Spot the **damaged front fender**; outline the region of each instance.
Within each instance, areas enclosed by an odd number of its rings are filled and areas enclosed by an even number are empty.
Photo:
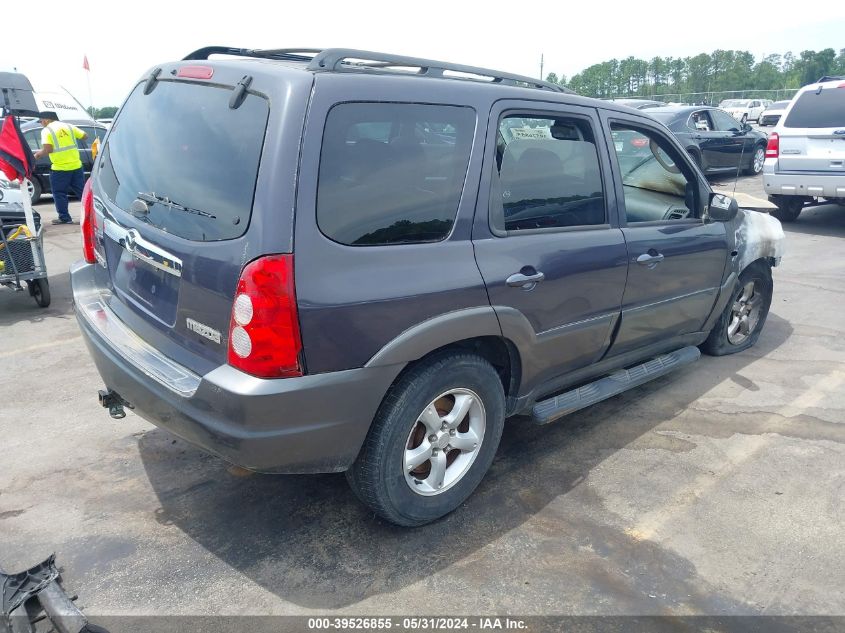
[[[775,218],[767,214],[739,208],[737,215],[727,226],[728,234],[733,233],[734,238],[733,253],[731,271],[738,275],[753,262],[763,259],[773,266],[778,266],[785,251],[785,236],[780,222]]]

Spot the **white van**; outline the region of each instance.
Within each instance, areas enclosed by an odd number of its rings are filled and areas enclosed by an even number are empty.
[[[799,215],[805,203],[822,199],[845,202],[845,77],[840,77],[803,87],[792,100],[769,137],[763,171],[764,187],[770,201],[778,207],[771,213],[783,222],[794,221]]]
[[[76,121],[85,120],[93,120],[88,111],[71,95],[68,92],[61,90],[41,92],[43,91],[34,92],[34,95],[40,111],[50,111],[55,112],[60,120],[72,120]]]

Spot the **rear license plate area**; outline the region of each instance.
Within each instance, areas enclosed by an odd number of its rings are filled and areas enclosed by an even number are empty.
[[[172,327],[175,322],[178,303],[180,278],[145,261],[131,252],[121,249],[119,262],[114,275],[113,284],[127,298],[160,321]]]

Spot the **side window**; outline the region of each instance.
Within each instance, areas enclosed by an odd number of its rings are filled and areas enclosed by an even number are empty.
[[[347,103],[334,106],[328,114],[324,131],[320,163],[317,197],[317,223],[324,235],[339,243],[355,246],[384,245],[441,241],[449,235],[455,221],[467,169],[476,122],[475,111],[467,107],[387,103]],[[443,134],[442,142],[432,143],[430,134]]]
[[[578,226],[601,225],[606,222],[606,204],[595,138],[590,123],[585,119],[570,117],[548,117],[508,115],[499,122],[497,152],[490,207],[490,225],[495,234],[535,229],[555,229]]]
[[[23,134],[31,150],[35,151],[41,148],[40,136],[41,130],[32,130]]]
[[[732,116],[720,110],[712,110],[710,112],[714,120],[716,130],[723,131],[740,131],[741,124]]]
[[[619,144],[615,143],[622,179],[627,223],[681,220],[700,216],[699,192],[696,178],[688,163],[681,157],[675,147],[656,131],[620,123],[611,123],[612,135],[625,135],[638,140],[646,149],[636,158],[620,150]]]
[[[85,126],[77,126],[81,130],[86,133],[87,137],[84,139],[78,139],[77,141],[81,149],[82,148],[90,148],[91,144],[96,137],[96,129],[91,127]]]
[[[693,113],[690,117],[689,122],[689,126],[696,131],[713,131],[715,128],[707,111],[699,111]]]
[[[90,145],[96,137],[102,142],[107,130],[102,128],[96,127],[91,127],[83,126],[79,129],[81,129],[87,134],[87,138],[85,142],[90,146]]]

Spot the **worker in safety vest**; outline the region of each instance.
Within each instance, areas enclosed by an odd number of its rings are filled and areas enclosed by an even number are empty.
[[[80,198],[84,187],[84,174],[79,149],[78,140],[87,138],[86,133],[71,124],[59,121],[55,112],[45,111],[38,114],[43,128],[41,135],[41,149],[34,154],[36,160],[48,155],[51,163],[50,183],[58,218],[51,221],[55,224],[69,224],[73,222],[68,210],[68,195],[71,190]]]

